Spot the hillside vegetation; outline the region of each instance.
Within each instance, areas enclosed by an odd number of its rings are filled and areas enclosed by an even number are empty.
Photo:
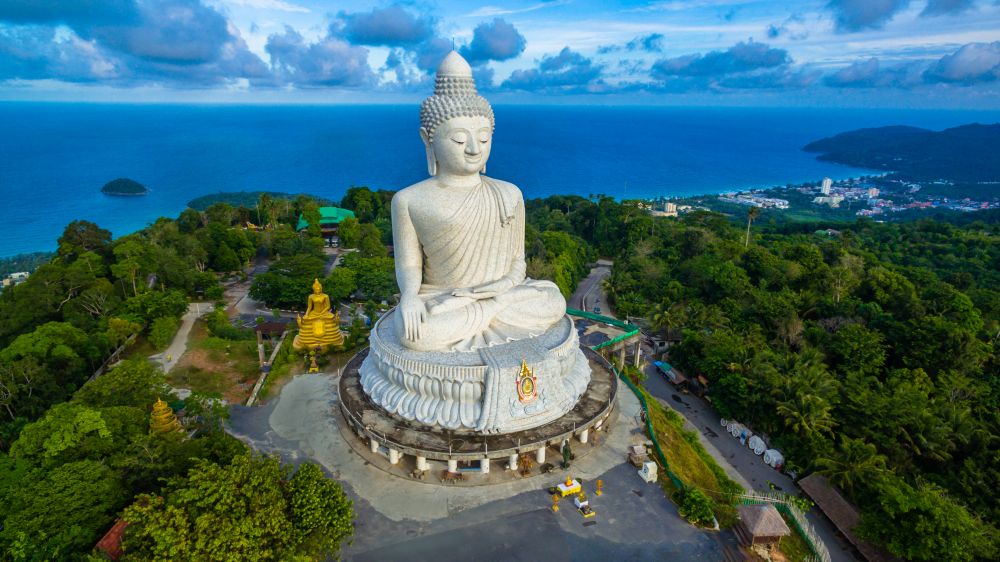
[[[710,400],[722,417],[737,420],[770,437],[801,475],[818,470],[843,490],[863,511],[861,534],[909,560],[992,560],[997,554],[1000,507],[1000,358],[1000,224],[962,221],[962,225],[927,220],[898,225],[859,221],[841,227],[840,236],[821,237],[796,225],[755,228],[747,240],[745,227],[714,213],[692,213],[680,219],[654,218],[632,203],[619,204],[609,198],[552,197],[528,203],[528,217],[536,230],[570,232],[616,262],[606,288],[619,316],[642,317],[653,331],[681,331],[682,341],[671,349],[669,360],[687,373],[707,376]]]

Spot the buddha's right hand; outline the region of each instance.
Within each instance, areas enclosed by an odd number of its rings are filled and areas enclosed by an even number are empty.
[[[402,296],[398,309],[403,321],[404,333],[404,337],[410,341],[416,341],[422,337],[421,330],[423,322],[425,322],[427,315],[427,310],[425,304],[419,297],[413,296]]]

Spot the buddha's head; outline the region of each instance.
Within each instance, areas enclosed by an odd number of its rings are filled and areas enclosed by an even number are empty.
[[[488,102],[478,94],[472,76],[471,66],[456,52],[452,51],[440,65],[437,72],[435,93],[421,104],[421,123],[420,134],[426,148],[429,174],[433,176],[440,173],[462,176],[474,175],[484,171],[490,152],[494,122],[493,112]]]
[[[321,294],[322,292],[322,286],[318,279],[319,278],[315,278],[313,283],[312,288],[314,294]]]

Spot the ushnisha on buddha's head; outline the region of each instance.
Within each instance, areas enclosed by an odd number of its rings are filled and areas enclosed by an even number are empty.
[[[313,283],[312,288],[314,294],[320,294],[322,291],[322,286],[318,279],[319,278],[315,278]]]
[[[478,94],[472,76],[471,66],[456,52],[452,51],[442,62],[437,71],[435,93],[422,102],[420,134],[427,152],[428,172],[431,176],[471,176],[484,171],[490,152],[494,121],[494,114],[488,102]]]

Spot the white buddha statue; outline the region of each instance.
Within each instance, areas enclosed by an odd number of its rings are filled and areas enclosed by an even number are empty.
[[[554,283],[527,279],[524,243],[525,213],[523,197],[515,185],[483,176],[491,146],[494,118],[488,102],[477,94],[469,64],[454,51],[439,65],[435,93],[422,103],[420,133],[426,148],[429,178],[397,192],[391,201],[396,273],[402,299],[393,313],[379,320],[371,331],[368,351],[359,369],[361,386],[373,403],[391,415],[425,426],[479,434],[509,433],[549,423],[571,410],[590,385],[590,362],[581,350],[572,319],[565,315],[565,300]]]
[[[438,70],[435,93],[422,103],[420,134],[426,148],[429,178],[399,191],[391,201],[396,273],[401,295],[395,318],[398,338],[405,347],[417,351],[471,350],[541,334],[564,316],[566,303],[555,283],[527,279],[524,244],[525,212],[523,197],[515,185],[483,176],[490,153],[495,120],[491,106],[477,93],[469,64],[454,50],[444,59]]]

